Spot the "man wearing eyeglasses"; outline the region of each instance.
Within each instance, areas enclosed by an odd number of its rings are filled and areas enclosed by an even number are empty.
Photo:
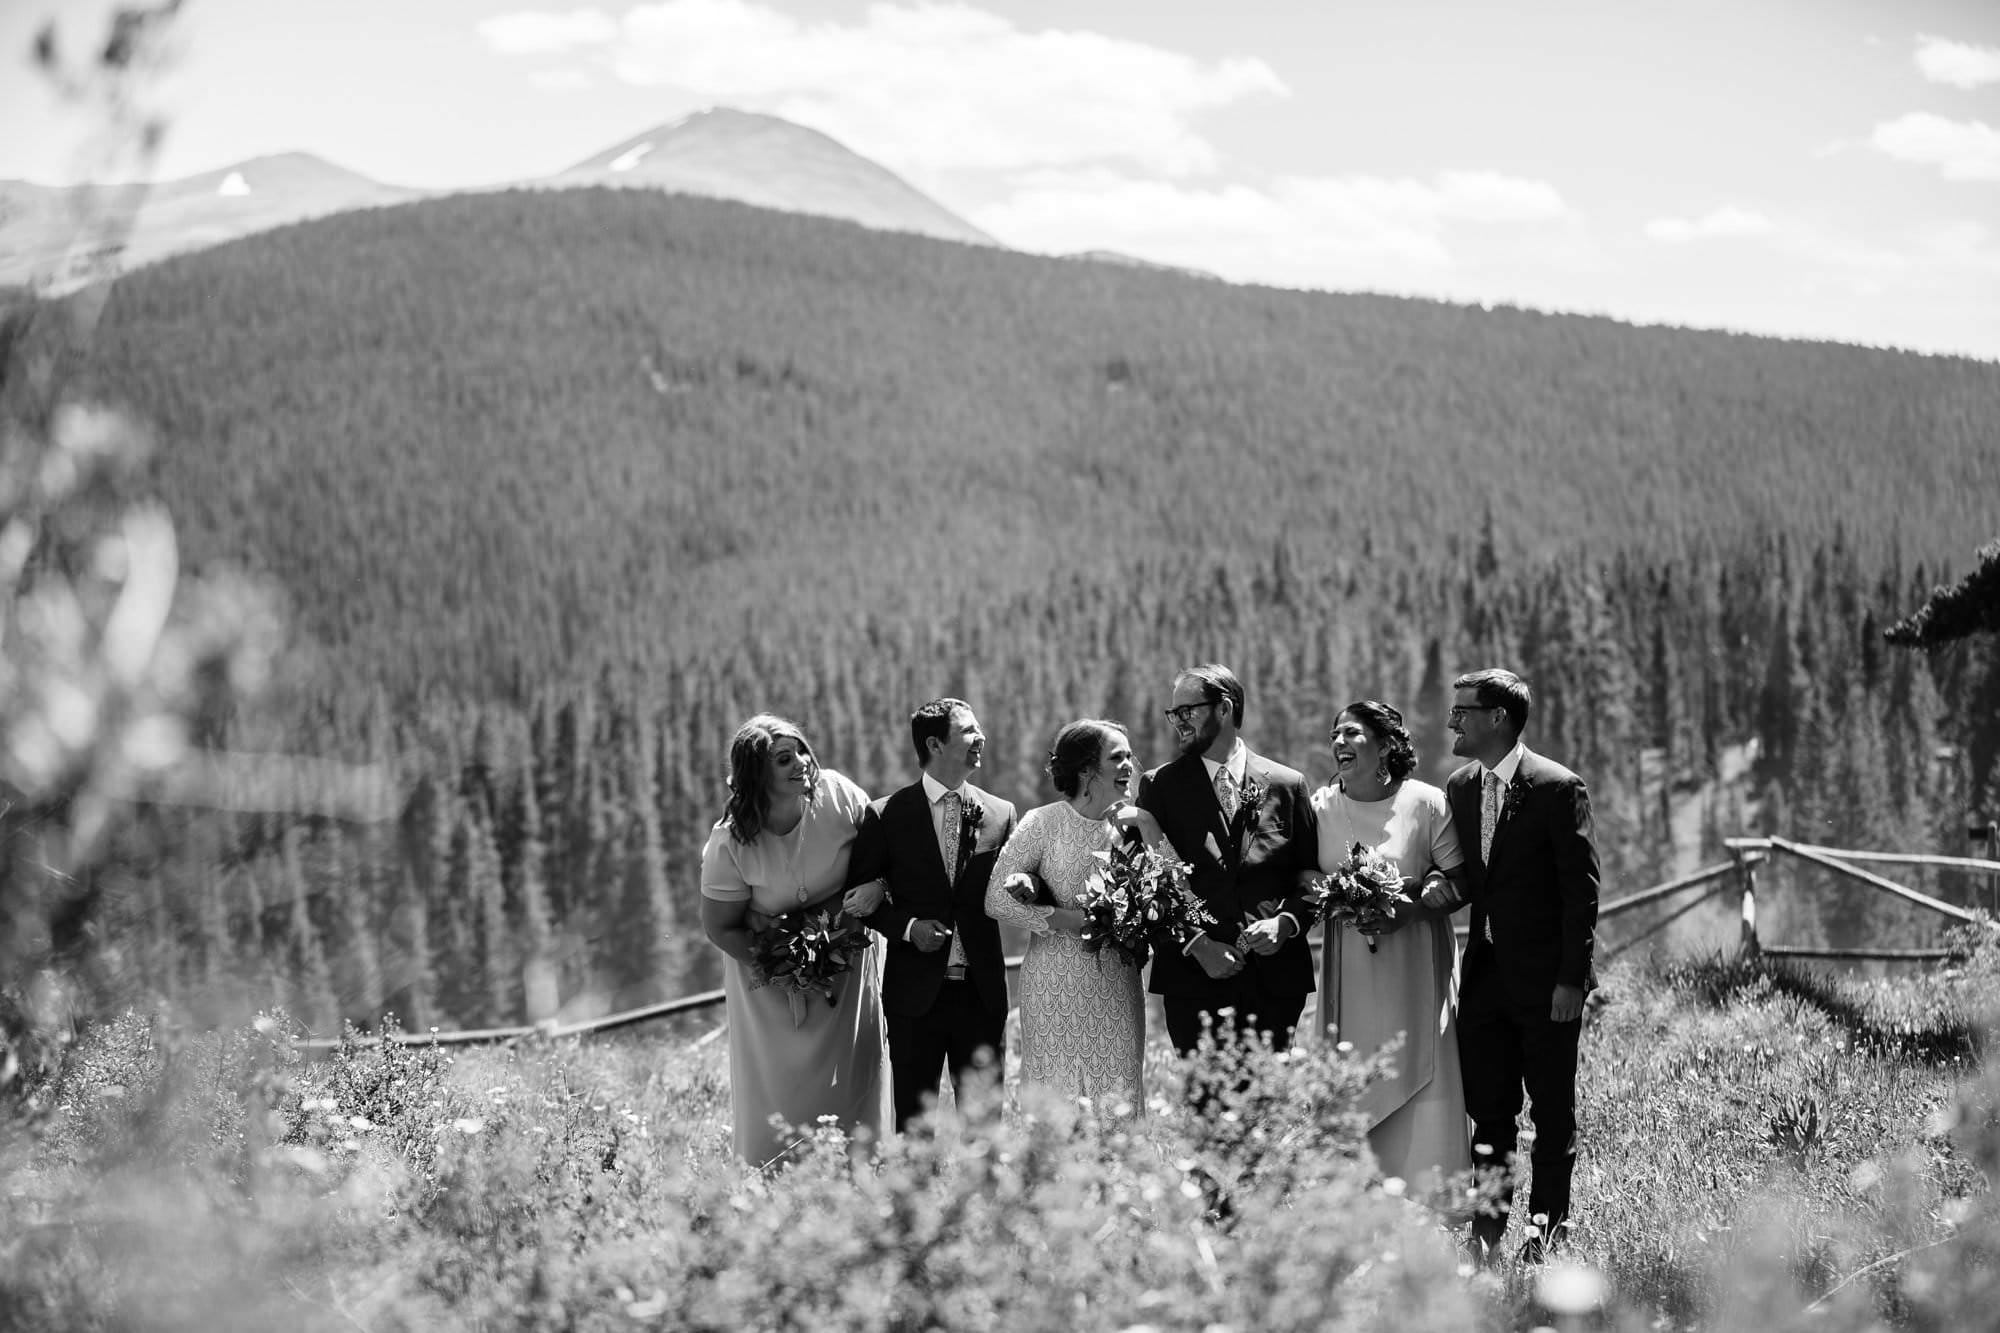
[[[1470,760],[1446,782],[1447,800],[1466,860],[1471,934],[1463,962],[1457,1039],[1473,1136],[1474,1168],[1499,1168],[1506,1174],[1500,1212],[1472,1219],[1473,1257],[1485,1264],[1500,1244],[1512,1202],[1517,1119],[1526,1095],[1536,1136],[1531,1153],[1530,1230],[1521,1255],[1531,1262],[1544,1257],[1568,1219],[1576,1145],[1575,1084],[1584,996],[1594,984],[1592,944],[1600,881],[1587,788],[1573,772],[1528,750],[1521,742],[1533,697],[1526,681],[1497,667],[1459,676],[1449,722],[1453,753]]]
[[[1143,776],[1135,803],[1153,814],[1179,857],[1191,867],[1191,887],[1218,922],[1185,942],[1182,948],[1156,951],[1149,989],[1162,997],[1169,1036],[1182,1056],[1194,1052],[1206,1023],[1220,1036],[1227,1030],[1265,1032],[1275,1049],[1286,1049],[1314,982],[1311,955],[1303,936],[1311,915],[1297,888],[1300,870],[1314,868],[1318,841],[1317,823],[1301,773],[1250,751],[1238,735],[1245,716],[1244,688],[1228,666],[1209,664],[1183,669],[1174,680],[1168,718],[1180,751],[1179,757]]]

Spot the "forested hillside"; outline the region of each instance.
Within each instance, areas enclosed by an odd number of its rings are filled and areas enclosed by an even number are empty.
[[[907,711],[940,692],[971,698],[994,739],[988,785],[1025,806],[1046,800],[1039,755],[1057,724],[1085,712],[1125,718],[1148,763],[1168,755],[1157,712],[1176,664],[1221,656],[1250,684],[1252,739],[1323,779],[1325,727],[1342,701],[1378,695],[1408,707],[1435,774],[1451,675],[1472,664],[1518,663],[1542,697],[1531,743],[1585,773],[1596,795],[1610,895],[1658,880],[1672,791],[1711,778],[1725,747],[1756,742],[1758,828],[1851,845],[1938,846],[1992,783],[2000,669],[1990,649],[1931,660],[1882,648],[1878,633],[2000,527],[2000,365],[1403,300],[1276,291],[925,240],[701,200],[586,190],[438,200],[294,226],[140,272],[118,284],[103,327],[99,386],[159,426],[156,477],[194,562],[247,563],[287,588],[308,665],[271,718],[215,719],[211,741],[372,759],[393,766],[406,795],[399,829],[259,816],[218,819],[122,897],[138,969],[162,990],[281,993],[317,1023],[392,1006],[412,1022],[462,1024],[521,1017],[525,975],[555,974],[562,1002],[583,1009],[701,985],[694,861],[720,803],[723,747],[743,715],[770,706],[804,722],[827,760],[877,794],[908,778]],[[1802,926],[1839,939],[1864,927],[1840,911]]]

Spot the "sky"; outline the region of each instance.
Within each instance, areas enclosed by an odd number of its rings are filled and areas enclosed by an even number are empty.
[[[170,125],[155,174],[172,179],[273,152],[308,150],[377,180],[433,188],[492,184],[552,173],[660,123],[709,105],[770,112],[818,129],[888,167],[1007,245],[1052,254],[1102,248],[1252,283],[1397,293],[2000,359],[2000,0],[977,0],[699,0],[571,5],[518,0],[185,0],[173,62],[151,93]],[[53,18],[65,50],[87,49],[111,6],[98,0],[0,0],[0,178],[62,183],[92,174],[81,118],[31,72],[25,55],[36,28]]]

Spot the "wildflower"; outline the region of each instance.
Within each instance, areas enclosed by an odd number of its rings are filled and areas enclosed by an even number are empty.
[[[1608,1296],[1608,1285],[1601,1274],[1589,1266],[1569,1263],[1556,1263],[1545,1268],[1538,1278],[1536,1291],[1539,1302],[1552,1313],[1558,1315],[1581,1316],[1593,1313],[1602,1308]]]
[[[485,1127],[485,1121],[478,1118],[460,1118],[453,1121],[452,1128],[457,1132],[468,1135],[475,1135],[481,1132]]]

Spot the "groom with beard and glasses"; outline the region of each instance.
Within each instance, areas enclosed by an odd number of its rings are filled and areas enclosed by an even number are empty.
[[[1520,741],[1533,699],[1527,683],[1510,671],[1489,668],[1459,676],[1449,722],[1453,754],[1472,760],[1447,779],[1446,797],[1466,860],[1466,892],[1472,908],[1459,997],[1458,1040],[1476,1168],[1502,1171],[1503,1190],[1498,1211],[1474,1216],[1471,1241],[1475,1261],[1485,1264],[1499,1245],[1511,1211],[1518,1117],[1526,1095],[1534,1128],[1529,1206],[1531,1224],[1521,1257],[1532,1262],[1544,1257],[1568,1219],[1576,1148],[1576,1078],[1584,997],[1593,984],[1593,937],[1600,877],[1588,793],[1577,774],[1528,750]]]
[[[1216,925],[1189,938],[1180,949],[1162,948],[1153,957],[1150,990],[1161,996],[1170,1039],[1183,1057],[1195,1051],[1204,1032],[1264,1033],[1275,1050],[1287,1049],[1313,983],[1314,968],[1304,929],[1313,918],[1298,890],[1299,871],[1316,869],[1318,831],[1303,775],[1252,752],[1238,736],[1245,714],[1244,688],[1228,666],[1208,664],[1185,668],[1175,677],[1168,715],[1181,755],[1143,776],[1135,804],[1153,814],[1178,857],[1191,867],[1191,889],[1215,918]]]
[[[887,940],[887,962],[882,994],[892,1072],[896,1128],[902,1132],[938,1098],[941,1076],[948,1067],[960,1106],[964,1106],[969,1078],[984,1066],[998,1079],[1008,995],[998,923],[985,912],[984,899],[996,856],[1015,826],[1015,807],[973,785],[968,779],[981,765],[986,739],[968,703],[943,697],[922,705],[911,716],[910,733],[921,771],[920,780],[872,803],[861,817],[849,866],[849,886],[884,880],[888,896],[866,922]]]

